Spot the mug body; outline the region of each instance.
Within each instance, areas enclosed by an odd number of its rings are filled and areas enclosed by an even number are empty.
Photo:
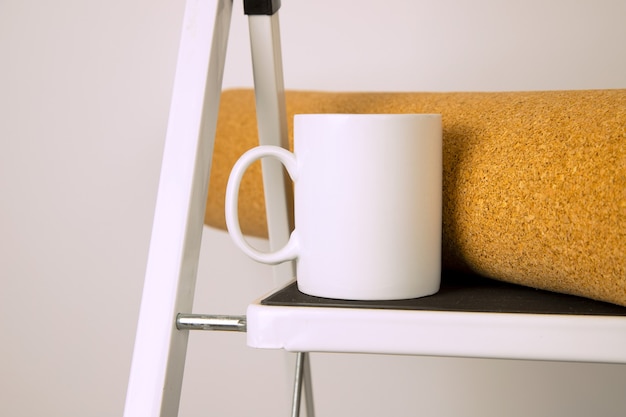
[[[441,114],[309,114],[294,116],[294,151],[297,167],[294,189],[295,227],[294,235],[298,243],[297,272],[298,287],[303,293],[321,297],[358,300],[381,300],[414,298],[433,294],[439,290],[441,271],[442,178],[442,137]]]

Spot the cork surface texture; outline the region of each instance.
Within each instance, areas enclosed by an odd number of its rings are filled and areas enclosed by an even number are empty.
[[[442,113],[443,122],[443,268],[469,270],[484,276],[517,284],[605,301],[626,306],[626,90],[573,91],[470,93],[349,93],[287,91],[286,96],[290,142],[293,146],[293,115],[307,113]],[[225,90],[221,100],[205,221],[208,226],[225,229],[224,194],[230,169],[242,153],[258,144],[253,90]],[[260,162],[248,170],[242,182],[239,201],[241,226],[245,234],[262,237],[267,236]]]

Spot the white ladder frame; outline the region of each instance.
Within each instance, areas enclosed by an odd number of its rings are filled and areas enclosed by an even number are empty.
[[[187,0],[151,241],[125,409],[125,417],[155,417],[176,416],[178,412],[188,337],[188,328],[241,330],[246,328],[246,320],[209,316],[198,318],[190,314],[193,300],[212,154],[233,0]],[[550,317],[538,315],[518,315],[444,312],[358,311],[323,311],[261,306],[254,303],[248,310],[248,345],[260,348],[284,348],[298,352],[292,416],[299,414],[300,392],[304,384],[308,417],[313,417],[310,377],[305,351],[317,351],[410,354],[452,356],[626,363],[624,352],[626,321],[625,317]],[[278,16],[273,14],[249,16],[260,143],[287,147],[287,141]],[[263,160],[263,172],[271,249],[279,247],[288,239],[290,227],[288,203],[282,166]],[[287,264],[274,270],[277,287],[294,277],[293,264]],[[307,327],[306,337],[292,337],[298,320],[314,313],[317,321]],[[272,323],[275,339],[268,339],[257,330],[268,327],[259,325],[264,320]],[[388,337],[374,336],[362,324],[386,330]],[[502,339],[505,331],[511,332],[507,344],[494,347],[489,341]],[[528,350],[518,340],[541,340]],[[273,0],[249,0],[270,5]],[[187,324],[181,325],[181,314],[186,315]],[[392,345],[380,345],[387,340],[394,340]],[[441,338],[444,329],[449,339]],[[393,326],[382,327],[392,321]]]
[[[177,317],[192,310],[208,186],[232,10],[232,0],[187,0],[179,50],[146,272],[124,413],[124,417],[170,417],[178,414],[189,331],[177,329]],[[249,20],[260,143],[288,147],[288,142],[278,20],[278,13],[250,15]],[[280,247],[288,240],[290,231],[289,204],[282,167],[273,161],[262,161],[270,243],[271,247]],[[310,395],[306,356],[302,353],[298,356],[293,415],[299,412],[299,394],[303,379]],[[274,276],[277,284],[286,282],[294,277],[294,265],[288,263],[274,269]],[[307,401],[307,415],[313,417],[312,401]],[[271,0],[263,2],[277,9],[281,1],[275,0],[274,7]]]

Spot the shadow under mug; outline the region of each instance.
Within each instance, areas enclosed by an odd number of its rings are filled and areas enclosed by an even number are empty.
[[[415,298],[433,294],[439,290],[441,273],[442,177],[442,124],[440,114],[307,114],[294,117],[294,153],[276,146],[259,146],[244,153],[232,169],[226,192],[226,219],[228,230],[235,244],[252,259],[267,264],[275,264],[295,259],[298,287],[301,292],[319,297],[354,300],[385,300]],[[238,219],[238,195],[242,176],[253,162],[264,157],[274,157],[283,164],[294,182],[295,229],[285,247],[273,252],[260,252],[249,245],[242,234]]]

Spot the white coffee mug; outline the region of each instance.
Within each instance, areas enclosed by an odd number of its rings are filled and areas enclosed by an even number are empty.
[[[307,114],[294,116],[294,153],[272,146],[259,146],[246,152],[233,167],[226,190],[226,219],[228,230],[235,244],[252,259],[268,265],[296,259],[297,283],[300,292],[320,297],[353,300],[385,300],[414,298],[434,294],[439,290],[441,273],[442,173],[442,135],[441,114]],[[275,252],[265,253],[252,248],[243,237],[238,220],[238,194],[243,173],[255,160],[272,156],[283,163],[294,182],[295,229],[286,245]]]

